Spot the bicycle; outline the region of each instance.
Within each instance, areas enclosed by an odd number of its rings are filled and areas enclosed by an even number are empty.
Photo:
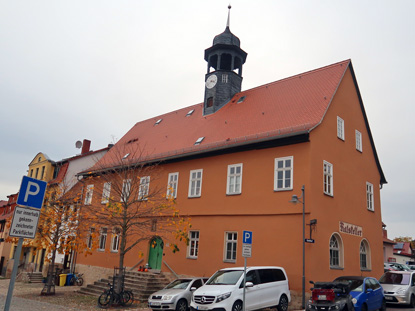
[[[98,299],[98,303],[99,307],[103,308],[107,308],[116,303],[127,307],[131,306],[134,300],[134,296],[131,290],[125,290],[122,288],[120,293],[116,293],[112,284],[108,282],[109,288],[109,289],[104,290],[104,292],[100,295]]]
[[[83,277],[83,273],[77,273],[79,274],[74,274],[70,281],[70,285],[74,285],[76,284],[78,286],[82,286],[84,281],[82,275]]]

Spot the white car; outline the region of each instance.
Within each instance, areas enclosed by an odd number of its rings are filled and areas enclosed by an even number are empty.
[[[165,288],[150,295],[148,299],[148,307],[155,311],[162,310],[166,310],[187,311],[192,295],[193,291],[202,286],[207,280],[207,278],[180,278],[182,279],[177,279],[170,283]]]
[[[247,267],[245,293],[245,310],[250,311],[265,308],[277,307],[279,311],[287,311],[288,305],[291,300],[287,276],[284,269],[280,267],[268,266],[262,267]],[[191,311],[200,310],[210,310],[241,311],[243,307],[244,271],[244,266],[237,268],[230,268],[218,270],[205,284],[194,292],[191,303]]]
[[[380,283],[384,290],[384,294],[387,304],[401,304],[408,305],[412,308],[415,308],[415,271],[389,271],[384,274],[379,280]]]

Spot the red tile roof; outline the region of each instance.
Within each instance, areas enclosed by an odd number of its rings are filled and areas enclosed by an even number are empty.
[[[61,167],[56,178],[50,181],[49,180],[49,185],[57,184],[58,183],[62,182],[66,174],[67,170],[69,166],[69,162],[65,162]]]
[[[114,159],[122,157],[127,153],[135,151],[139,146],[145,150],[147,160],[160,160],[194,154],[210,150],[221,149],[263,140],[267,140],[307,133],[320,124],[345,73],[351,64],[350,59],[334,64],[241,92],[236,94],[229,103],[213,114],[203,116],[203,103],[184,108],[136,123],[132,129],[100,160],[98,166],[93,167],[90,171],[104,167],[108,167],[118,164]],[[205,137],[200,145],[194,146],[195,142],[199,137]],[[131,154],[127,159],[131,161],[137,161]],[[239,98],[245,96],[243,102],[238,103]],[[195,110],[190,116],[186,116],[190,110]],[[155,123],[161,119],[161,123]]]

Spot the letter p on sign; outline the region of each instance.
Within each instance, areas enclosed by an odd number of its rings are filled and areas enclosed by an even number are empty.
[[[22,182],[17,201],[17,204],[21,206],[39,209],[42,207],[46,189],[47,183],[44,181],[38,180],[27,176],[23,176]]]
[[[252,231],[243,231],[243,243],[246,244],[252,244]]]

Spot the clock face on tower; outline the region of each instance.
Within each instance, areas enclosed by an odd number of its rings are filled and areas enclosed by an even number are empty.
[[[216,85],[217,81],[217,76],[215,74],[211,74],[213,75],[210,75],[207,79],[205,83],[206,87],[206,88],[210,89],[214,87]]]

